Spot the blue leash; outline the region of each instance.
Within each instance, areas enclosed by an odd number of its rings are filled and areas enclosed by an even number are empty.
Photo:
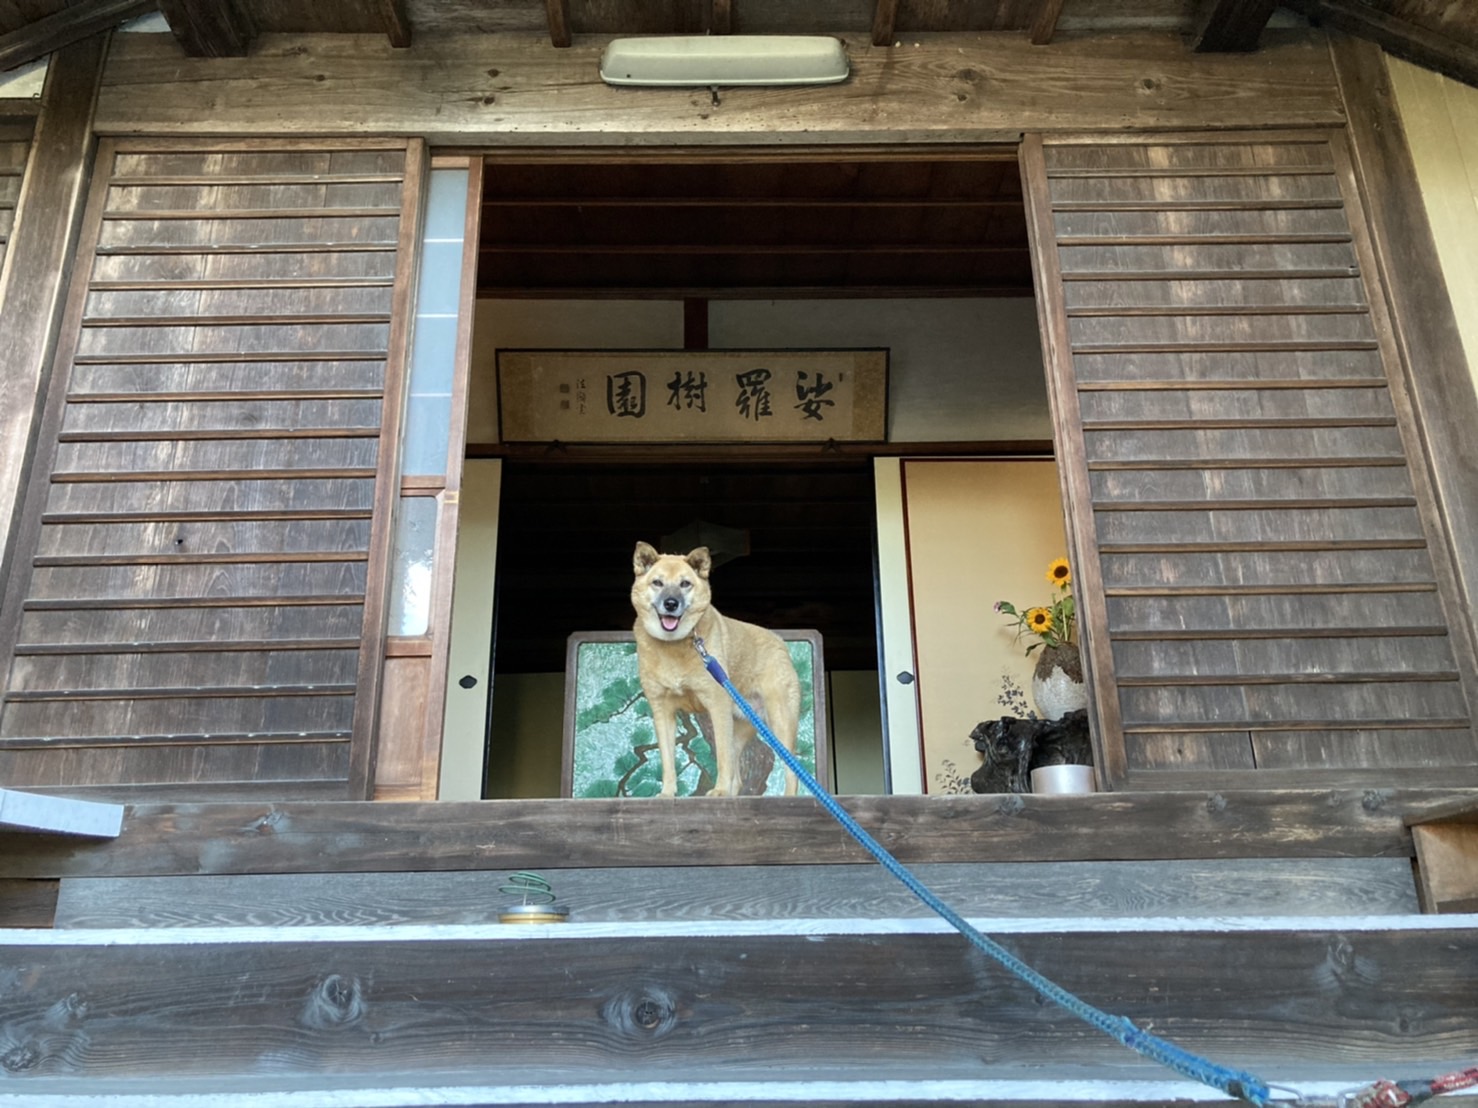
[[[1048,999],[1134,1051],[1189,1078],[1215,1088],[1235,1098],[1265,1108],[1273,1103],[1270,1086],[1253,1074],[1223,1067],[1144,1031],[1126,1017],[1112,1015],[1084,1002],[1031,968],[998,943],[976,929],[899,862],[858,823],[775,736],[731,682],[720,663],[707,652],[701,638],[694,637],[695,646],[708,671],[729,694],[765,742],[835,820],[890,873],[905,885],[917,898],[961,933],[970,943]]]

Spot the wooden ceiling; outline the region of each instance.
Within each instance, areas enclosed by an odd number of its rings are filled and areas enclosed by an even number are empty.
[[[394,47],[408,47],[417,34],[543,31],[555,46],[569,45],[575,35],[710,33],[788,33],[867,34],[881,47],[914,33],[1005,32],[1022,34],[1024,48],[1060,37],[1153,30],[1183,34],[1201,50],[1253,50],[1269,21],[1307,18],[1377,42],[1394,54],[1478,86],[1478,4],[1453,0],[1187,0],[827,0],[527,0],[0,0],[0,71],[39,58],[66,43],[158,9],[188,54],[200,56],[243,55],[256,35],[267,33],[333,33],[385,35]]]
[[[839,152],[796,160],[693,153],[685,159],[628,151],[575,162],[510,156],[490,160],[485,179],[478,294],[487,297],[585,297],[611,295],[665,299],[828,296],[1031,296],[1032,281],[1020,180],[1014,150],[899,155]]]

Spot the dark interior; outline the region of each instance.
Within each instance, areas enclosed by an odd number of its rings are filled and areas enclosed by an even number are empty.
[[[873,589],[874,502],[870,463],[860,460],[822,466],[680,462],[565,464],[510,461],[505,467],[500,522],[495,672],[564,672],[566,638],[572,631],[627,630],[635,618],[629,600],[633,548],[638,540],[687,552],[691,538],[671,545],[662,542],[696,521],[741,533],[749,551],[714,567],[715,604],[727,615],[772,627],[821,630],[827,668],[872,670],[877,666]]]

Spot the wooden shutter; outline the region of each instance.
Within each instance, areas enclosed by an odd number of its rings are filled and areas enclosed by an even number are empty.
[[[99,159],[3,618],[10,659],[0,724],[0,784],[119,796],[364,797],[369,789],[384,619],[384,577],[401,392],[403,334],[423,152],[418,142],[103,143]]]
[[[0,120],[0,267],[3,267],[15,221],[16,209],[29,156],[34,127],[32,120]]]
[[[1291,134],[1030,138],[1022,150],[1062,475],[1107,774],[1115,786],[1136,788],[1473,783],[1478,763],[1469,707],[1473,660],[1446,552],[1341,135]]]

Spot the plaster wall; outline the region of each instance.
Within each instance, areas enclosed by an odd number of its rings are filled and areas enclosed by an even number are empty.
[[[1478,89],[1389,56],[1386,60],[1418,177],[1421,196],[1431,227],[1467,358],[1469,372],[1478,387]]]

